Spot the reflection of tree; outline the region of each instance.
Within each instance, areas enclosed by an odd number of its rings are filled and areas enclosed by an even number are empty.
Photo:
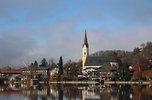
[[[63,100],[63,91],[61,89],[61,84],[57,84],[59,96],[59,100]]]
[[[133,96],[132,100],[144,100],[144,95],[142,91],[142,87],[134,86],[133,86],[134,98]],[[145,100],[146,100],[146,99],[145,98]]]
[[[109,92],[104,92],[100,94],[100,98],[102,98],[102,100],[111,100],[111,96]]]
[[[82,98],[82,90],[80,90],[78,89],[78,85],[77,84],[73,85],[69,85],[69,83],[67,86],[67,84],[63,86],[64,94],[65,97],[69,100],[79,98],[81,100]]]
[[[42,95],[41,100],[47,100],[47,96],[43,96]]]
[[[129,95],[131,88],[131,86],[127,84],[122,84],[124,85],[120,85],[119,88],[119,96],[120,100],[128,100],[129,99]]]

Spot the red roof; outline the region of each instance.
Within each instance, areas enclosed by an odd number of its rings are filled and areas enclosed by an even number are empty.
[[[100,75],[106,77],[112,77],[109,75]]]
[[[20,91],[2,91],[1,94],[4,95],[17,94],[22,94],[22,92]]]
[[[18,74],[13,75],[11,76],[12,78],[20,75]]]
[[[93,69],[97,69],[99,68],[89,67]]]
[[[18,74],[22,73],[22,70],[0,70],[2,73],[18,73]]]
[[[33,73],[33,76],[37,76],[42,73]]]

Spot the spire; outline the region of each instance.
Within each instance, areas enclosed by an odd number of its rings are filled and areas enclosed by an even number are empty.
[[[85,44],[88,49],[88,41],[87,40],[86,29],[85,32],[84,42],[83,47]]]

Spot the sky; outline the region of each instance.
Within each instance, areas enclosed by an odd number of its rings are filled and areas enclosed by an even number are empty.
[[[11,67],[16,69],[24,66],[23,61],[28,65],[37,61],[39,65],[44,57],[47,61],[51,58],[55,59],[55,63],[58,63],[61,55],[63,59],[63,63],[66,63],[70,59],[73,61],[78,62],[82,57],[82,46],[84,41],[85,29],[86,29],[89,46],[89,54],[102,50],[123,50],[132,51],[136,47],[140,47],[140,44],[145,43],[152,40],[152,1],[150,0],[0,0],[0,69],[7,65]]]

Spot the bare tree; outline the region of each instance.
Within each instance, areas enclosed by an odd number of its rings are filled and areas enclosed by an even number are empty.
[[[132,65],[133,63],[134,67],[137,67],[139,71],[140,72],[146,69],[147,66],[148,68],[148,63],[149,61],[143,57],[138,55],[134,57],[132,61]]]
[[[56,59],[50,58],[48,61],[49,65],[53,65],[55,60]]]
[[[7,66],[2,68],[2,69],[7,70],[11,70],[12,68],[11,67],[7,65]]]
[[[145,48],[145,43],[142,43],[140,46],[143,48]]]

